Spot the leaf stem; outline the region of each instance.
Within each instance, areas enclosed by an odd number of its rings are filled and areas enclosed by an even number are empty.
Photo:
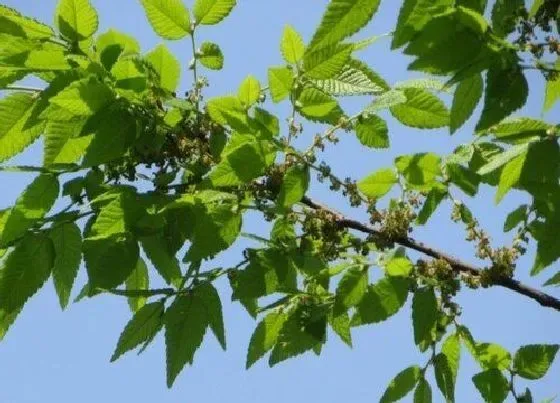
[[[10,85],[5,88],[0,89],[1,90],[21,91],[23,91],[39,93],[43,91],[43,89],[35,87],[21,86],[16,86]]]

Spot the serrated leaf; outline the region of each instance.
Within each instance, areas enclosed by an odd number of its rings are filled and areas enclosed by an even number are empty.
[[[52,269],[53,281],[59,300],[62,309],[64,309],[68,304],[74,282],[77,275],[81,260],[82,250],[82,243],[81,232],[78,226],[74,223],[64,223],[60,225],[55,225],[49,234],[53,244],[55,256],[54,265]]]
[[[269,88],[272,98],[273,102],[277,103],[288,97],[291,91],[294,79],[292,71],[284,67],[273,67],[268,69],[268,74]]]
[[[305,46],[302,38],[300,34],[290,25],[286,25],[284,29],[283,34],[281,41],[281,51],[284,58],[287,63],[297,64],[302,58],[304,54]]]
[[[458,334],[452,334],[444,342],[442,346],[441,353],[436,356],[434,362],[435,377],[438,387],[448,402],[452,402],[455,401],[455,388],[460,358],[460,339]]]
[[[509,368],[511,361],[511,356],[509,352],[499,345],[491,343],[476,343],[475,348],[475,358],[479,363],[483,369],[490,369],[495,368],[501,370]]]
[[[178,296],[173,303],[167,310],[164,317],[165,325],[165,336],[167,371],[167,384],[170,388],[177,377],[187,363],[192,364],[196,350],[200,347],[208,324],[207,313],[202,300],[194,293],[190,295]]]
[[[539,379],[546,375],[559,349],[560,345],[556,344],[551,345],[541,344],[539,345],[529,345],[523,346],[516,352],[513,363],[514,372],[523,378],[532,380]]]
[[[54,252],[52,242],[46,235],[27,234],[16,246],[12,252],[5,259],[4,266],[0,280],[0,309],[2,309],[5,315],[13,314],[22,308],[28,299],[36,293],[46,281],[50,275],[54,260]]]
[[[217,24],[230,14],[231,11],[236,4],[236,0],[196,0],[194,5],[193,12],[196,20],[196,24],[211,25]]]
[[[381,93],[390,89],[389,85],[376,73],[365,64],[357,60],[351,59],[336,76],[328,79],[318,80],[312,80],[313,85],[323,91],[331,95],[339,96],[370,95]]]
[[[352,347],[352,340],[350,326],[350,318],[347,311],[344,309],[337,308],[337,306],[335,306],[330,314],[329,312],[328,320],[331,327],[335,333],[339,336],[342,341],[350,347]]]
[[[509,383],[502,373],[502,372],[496,369],[490,369],[473,376],[472,380],[478,390],[482,396],[485,402],[492,403],[503,403],[509,394]]]
[[[213,70],[221,70],[223,66],[224,62],[224,58],[222,52],[220,48],[217,44],[209,42],[203,42],[200,48],[201,54],[197,58],[203,66]]]
[[[441,175],[441,160],[438,155],[431,153],[422,153],[418,154],[408,155],[397,157],[395,160],[395,165],[399,173],[403,175],[409,187],[420,189],[431,189],[439,183],[435,179]]]
[[[195,289],[194,292],[196,295],[202,302],[206,310],[208,324],[223,349],[226,350],[226,339],[222,311],[221,301],[217,291],[212,284],[208,282],[200,283]]]
[[[13,93],[0,100],[0,162],[3,162],[17,154],[23,150],[35,140],[41,133],[43,126],[42,122],[35,122],[32,117],[34,109],[37,104],[36,99],[32,94],[24,93]]]
[[[37,177],[25,190],[17,200],[6,219],[1,237],[0,245],[7,245],[21,236],[32,226],[39,220],[43,218],[53,205],[58,197],[59,193],[59,184],[56,176],[47,174],[42,174]]]
[[[284,209],[289,209],[292,205],[301,201],[308,188],[310,180],[310,175],[308,167],[297,165],[293,165],[285,173],[279,193],[277,197],[277,204]]]
[[[396,173],[393,169],[388,168],[379,170],[359,181],[357,185],[359,190],[365,195],[372,198],[378,198],[383,196],[389,192],[396,183],[398,183],[398,177]]]
[[[143,259],[139,258],[135,268],[125,282],[127,291],[143,290],[147,290],[149,287],[149,278],[148,269]],[[128,303],[130,308],[133,313],[138,311],[145,306],[147,300],[146,296],[132,296],[128,298]]]
[[[337,287],[336,294],[337,301],[339,301],[344,307],[349,308],[359,304],[367,291],[368,283],[368,275],[367,271],[361,268],[349,268],[340,281]]]
[[[60,0],[56,11],[55,22],[61,34],[65,37],[75,42],[82,41],[89,38],[94,35],[98,28],[98,17],[97,13],[88,0]]]
[[[559,286],[560,284],[560,272],[557,273],[544,283],[544,286]]]
[[[222,157],[222,160],[211,173],[209,177],[213,185],[220,187],[245,184],[254,179],[262,174],[266,165],[263,153],[259,144],[256,142],[247,142],[232,150]],[[247,164],[247,161],[251,161],[251,164]]]
[[[74,116],[81,116],[88,117],[93,115],[109,104],[114,100],[114,95],[110,88],[105,84],[94,79],[88,78],[86,79],[74,82],[49,100],[50,103],[64,109]]]
[[[469,168],[462,165],[452,163],[448,163],[445,167],[445,171],[449,181],[459,187],[462,191],[471,196],[476,195],[481,180],[480,176]]]
[[[191,32],[191,23],[189,13],[182,0],[140,0],[145,10],[147,17],[155,32],[164,39],[175,40],[181,39]]]
[[[497,0],[494,5],[492,10],[491,17],[493,30],[495,34],[501,37],[505,37],[516,29],[518,15],[517,13],[520,8],[524,8],[525,5],[523,0]]]
[[[550,125],[541,120],[519,117],[521,118],[515,118],[507,119],[498,124],[493,126],[487,130],[487,132],[494,135],[498,141],[509,143],[517,143],[545,137]]]
[[[116,349],[111,358],[112,362],[117,360],[123,354],[152,339],[159,332],[163,325],[163,319],[165,306],[163,301],[158,301],[146,305],[141,308],[133,315],[132,319],[128,322],[119,338]]]
[[[528,84],[523,72],[519,66],[515,65],[506,68],[491,67],[487,74],[484,106],[481,117],[476,127],[476,131],[479,132],[487,129],[499,122],[524,105],[528,96]]]
[[[495,198],[496,203],[499,203],[511,188],[517,184],[522,174],[523,168],[524,168],[527,155],[523,154],[516,157],[510,161],[505,164],[501,172],[498,186]]]
[[[424,349],[430,345],[434,339],[434,333],[436,328],[438,316],[438,305],[436,296],[433,288],[429,287],[417,289],[414,295],[412,305],[412,318],[414,330],[414,339],[416,344],[422,349]]]
[[[413,264],[408,258],[404,257],[394,257],[387,262],[385,267],[387,275],[394,277],[408,277],[413,269]]]
[[[179,62],[164,44],[160,44],[153,50],[146,55],[146,59],[150,62],[159,76],[161,87],[168,91],[172,92],[176,90],[180,80],[181,67]]]
[[[432,392],[430,384],[423,378],[419,380],[419,381],[414,393],[414,397],[413,402],[416,403],[432,403]]]
[[[357,122],[355,126],[356,135],[362,144],[374,148],[388,148],[389,146],[388,128],[385,121],[376,115],[372,115]]]
[[[480,74],[476,74],[460,82],[455,91],[452,105],[450,113],[450,132],[452,134],[466,122],[472,114],[482,96],[484,86],[482,78]]]
[[[261,89],[259,81],[254,77],[250,75],[243,81],[239,88],[238,93],[238,98],[245,108],[249,108],[255,104],[259,100]]]
[[[528,205],[522,205],[517,208],[508,214],[504,223],[503,229],[505,233],[510,231],[522,222],[527,218],[527,213]]]
[[[15,36],[38,40],[47,39],[55,35],[52,28],[34,19],[25,16],[19,13],[17,10],[1,5],[0,8],[0,32]]]
[[[157,235],[146,237],[142,237],[140,240],[143,249],[156,270],[163,278],[167,284],[172,284],[176,286],[180,284],[182,276],[179,264],[175,256],[172,252],[163,238]],[[183,225],[187,225],[185,222]]]
[[[560,76],[556,76],[546,82],[545,95],[544,105],[543,108],[544,112],[549,111],[556,103],[560,98]],[[555,64],[555,69],[560,70],[560,58],[558,58]]]
[[[480,175],[485,175],[495,171],[496,170],[514,159],[519,156],[526,153],[529,147],[529,143],[526,143],[514,146],[501,153],[493,155],[489,161],[478,169],[477,172]]]
[[[305,74],[308,78],[324,80],[334,77],[342,71],[345,65],[349,62],[352,49],[351,45],[347,45],[339,44],[321,48],[305,54],[303,60]]]
[[[401,123],[408,126],[418,128],[437,128],[449,125],[449,121],[450,117],[449,112],[442,101],[427,90],[415,88],[405,88],[403,91],[407,99],[406,101],[390,107],[391,114]]]
[[[85,124],[85,120],[81,119],[74,119],[65,121],[49,120],[47,121],[44,132],[44,149],[43,164],[46,166],[59,162],[61,158],[65,158],[68,154],[67,149],[68,142],[72,140],[83,140],[83,138],[78,137],[82,130]]]
[[[258,324],[251,337],[247,353],[246,366],[247,370],[249,368],[269,351],[273,348],[276,343],[283,326],[288,317],[285,313],[275,312],[271,312]]]
[[[301,113],[305,116],[311,118],[325,118],[338,108],[338,103],[336,99],[325,93],[315,88],[309,87],[303,90],[298,98],[298,102],[301,106],[299,108]]]
[[[387,319],[398,312],[406,302],[408,294],[409,281],[405,278],[395,277],[390,278],[388,277],[382,279],[375,284],[369,286],[367,291],[357,308],[356,313],[351,321],[351,326],[356,326],[381,322]]]
[[[210,99],[207,103],[207,107],[209,115],[215,122],[223,125],[227,125],[241,132],[246,132],[250,130],[247,112],[238,97],[228,96],[218,97]]]
[[[426,199],[421,209],[418,214],[417,223],[421,225],[425,224],[436,210],[442,201],[446,198],[447,194],[446,189],[442,189],[438,187],[434,187],[428,194]]]
[[[321,22],[310,43],[309,48],[314,49],[320,48],[338,43],[357,32],[370,21],[377,10],[379,6],[380,0],[332,0],[329,4],[322,18]]]
[[[396,402],[404,397],[413,390],[422,375],[421,367],[415,366],[411,366],[402,371],[393,378],[381,399],[380,398],[380,403]]]
[[[125,34],[113,29],[111,29],[97,37],[96,45],[96,50],[99,55],[100,61],[107,70],[110,70],[119,57],[140,53],[140,46],[136,39],[129,35]]]
[[[15,321],[17,317],[21,311],[21,307],[20,309],[13,311],[15,312],[8,313],[6,312],[2,309],[0,309],[0,341],[2,341],[7,333],[10,327]],[[0,278],[0,284],[1,282],[1,276]]]

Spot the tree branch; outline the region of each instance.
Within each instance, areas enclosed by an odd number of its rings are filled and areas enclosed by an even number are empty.
[[[394,242],[402,246],[422,253],[433,258],[445,260],[457,272],[466,273],[479,276],[481,273],[481,269],[462,261],[457,258],[436,249],[430,247],[409,237],[394,240]],[[560,311],[560,300],[539,290],[526,285],[512,278],[506,277],[493,278],[493,285],[497,285],[506,288],[533,299],[541,305],[547,307]],[[334,215],[339,225],[346,228],[377,236],[383,236],[382,233],[361,222],[349,218],[338,212],[333,210],[328,207],[314,201],[305,196],[302,200],[303,204],[313,209],[326,211]]]

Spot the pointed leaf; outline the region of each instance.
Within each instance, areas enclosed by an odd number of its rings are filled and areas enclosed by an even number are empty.
[[[409,284],[408,279],[399,277],[388,277],[382,279],[374,285],[370,285],[366,293],[357,307],[357,311],[351,321],[351,326],[357,326],[374,323],[382,322],[395,314],[400,310],[407,300]]]
[[[351,45],[334,45],[316,50],[305,54],[303,61],[304,65],[305,75],[310,78],[315,79],[328,79],[334,77],[341,72],[345,65],[349,62],[352,49]]]
[[[300,202],[307,191],[310,180],[309,168],[298,165],[293,165],[285,173],[277,200],[278,205],[288,210],[294,204]]]
[[[412,316],[414,331],[414,339],[416,344],[423,350],[429,346],[434,339],[434,333],[436,328],[438,315],[438,306],[436,297],[433,288],[429,287],[417,289],[414,295],[412,305]]]
[[[196,20],[196,24],[211,25],[217,24],[230,14],[231,11],[236,4],[236,0],[196,0],[194,5],[193,12]]]
[[[172,252],[163,238],[157,235],[146,237],[142,237],[140,240],[143,249],[156,270],[163,278],[167,284],[172,284],[175,286],[179,286],[182,278],[181,270],[178,262],[175,256]],[[188,225],[185,222],[184,225]]]
[[[380,400],[380,403],[396,402],[404,397],[413,390],[422,375],[421,367],[416,366],[411,366],[402,371],[394,377]]]
[[[463,125],[472,114],[482,96],[484,86],[482,78],[479,73],[460,82],[455,91],[450,114],[450,130],[452,134]]]
[[[213,70],[221,70],[223,66],[224,62],[224,58],[222,52],[220,48],[217,44],[209,42],[203,42],[200,49],[201,54],[197,58],[203,66]]]
[[[340,281],[337,287],[336,294],[337,301],[338,301],[345,307],[349,308],[359,304],[367,291],[368,279],[367,271],[361,268],[352,268],[347,271]]]
[[[52,271],[53,277],[53,281],[59,300],[62,310],[67,306],[73,285],[80,265],[82,252],[82,243],[81,232],[78,226],[74,223],[66,223],[59,225],[55,225],[49,233],[51,239],[54,246],[55,257],[54,264]]]
[[[208,282],[204,282],[197,286],[194,291],[197,297],[200,298],[206,310],[208,323],[210,328],[223,349],[226,350],[226,340],[223,319],[221,301],[217,291],[212,284]]]
[[[490,369],[473,376],[472,380],[478,390],[482,396],[485,402],[492,403],[503,403],[509,394],[509,383],[502,373],[502,372],[496,369]]]
[[[533,380],[542,378],[546,374],[552,363],[560,347],[558,344],[550,345],[543,344],[541,345],[527,345],[520,348],[515,355],[513,365],[516,373],[523,378]]]
[[[176,90],[180,80],[181,67],[179,62],[166,46],[160,43],[156,48],[146,55],[146,59],[151,63],[155,70],[159,75],[159,77],[162,88],[172,92]]]
[[[387,122],[375,115],[370,116],[360,120],[356,123],[355,128],[356,134],[359,140],[363,145],[374,148],[389,148],[389,142]]]
[[[249,108],[255,104],[259,100],[261,89],[260,83],[256,78],[252,76],[248,76],[241,84],[238,92],[238,97],[241,102],[245,108]]]
[[[286,314],[278,312],[271,312],[258,324],[251,338],[249,345],[247,354],[246,367],[248,369],[257,361],[273,348],[276,343],[282,328],[288,318]]]
[[[191,32],[191,23],[189,13],[182,0],[140,0],[145,10],[147,17],[155,32],[164,39],[175,40],[181,39]]]
[[[135,268],[125,282],[127,291],[146,290],[149,288],[149,278],[148,269],[143,259],[139,258]],[[146,304],[147,298],[146,296],[128,297],[128,303],[130,308],[133,313],[139,311]]]
[[[91,37],[98,30],[98,16],[96,11],[88,0],[60,0],[56,11],[55,22],[61,34],[65,37],[75,42],[82,41]]]
[[[432,403],[432,392],[430,384],[423,378],[419,380],[419,381],[414,394],[414,398],[413,403]]]
[[[283,34],[281,42],[281,51],[284,58],[287,63],[297,64],[302,58],[304,54],[305,46],[302,38],[300,34],[290,25],[286,25]]]
[[[407,100],[404,102],[390,107],[391,114],[401,123],[408,126],[418,128],[437,128],[449,125],[449,112],[441,100],[426,90],[415,88],[406,88],[403,90]]]
[[[290,94],[294,80],[292,71],[284,67],[274,67],[268,69],[268,75],[269,87],[273,102],[277,103],[283,100]]]

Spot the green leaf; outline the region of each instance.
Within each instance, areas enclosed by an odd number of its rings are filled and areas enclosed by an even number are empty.
[[[487,80],[485,94],[485,102],[481,117],[476,127],[477,132],[485,130],[497,123],[524,105],[528,96],[528,84],[523,72],[519,66],[514,65],[507,68],[491,67],[487,74]]]
[[[455,401],[455,388],[460,359],[460,338],[458,334],[451,334],[444,342],[441,349],[441,353],[436,356],[434,364],[436,381],[439,388],[447,401]]]
[[[391,114],[400,122],[405,125],[412,127],[429,129],[430,128],[439,128],[449,125],[450,119],[449,112],[442,101],[427,90],[415,88],[405,88],[403,91],[407,99],[406,101],[390,107]]]
[[[110,70],[119,57],[123,57],[129,55],[140,54],[140,46],[136,39],[133,37],[113,29],[111,29],[97,37],[96,48],[98,54],[101,62],[106,69]]]
[[[370,112],[375,113],[382,110],[387,109],[393,106],[406,102],[407,98],[402,90],[390,90],[378,96],[363,112],[369,113]]]
[[[432,391],[429,383],[423,378],[419,380],[414,393],[414,398],[413,403],[432,403]]]
[[[223,187],[245,184],[249,182],[262,174],[266,165],[263,153],[258,142],[246,142],[222,156],[222,160],[210,174],[210,180],[214,186]],[[247,164],[247,161],[251,161],[251,164]]]
[[[155,32],[162,38],[170,40],[179,40],[191,33],[191,23],[189,13],[182,0],[140,0],[145,10],[147,17]]]
[[[297,101],[300,106],[299,109],[302,114],[311,119],[319,119],[327,117],[338,110],[339,106],[336,99],[316,88],[308,87],[303,90],[299,96]]]
[[[125,282],[127,290],[147,290],[149,287],[149,278],[148,269],[143,259],[139,258],[135,268]],[[136,296],[134,297],[128,297],[128,303],[130,308],[133,313],[138,311],[145,306],[147,300],[146,296]]]
[[[137,241],[131,237],[121,237],[103,238],[94,240],[84,239],[83,251],[90,284],[92,288],[96,288],[111,289],[125,282],[125,281],[135,269],[139,258],[139,249]]]
[[[292,89],[294,79],[292,71],[284,67],[273,67],[268,69],[268,75],[269,87],[273,102],[277,103],[288,97]]]
[[[121,355],[154,338],[163,326],[163,319],[165,306],[163,300],[145,305],[136,312],[125,327],[119,338],[116,349],[111,358],[111,362],[116,361]]]
[[[261,90],[261,86],[258,80],[254,77],[250,75],[243,81],[239,88],[238,93],[238,97],[240,101],[243,105],[247,109],[254,105],[259,99]]]
[[[0,310],[0,341],[2,341],[7,333],[10,327],[15,321],[18,315],[21,311],[21,308],[11,313],[8,313],[1,309]],[[1,282],[1,276],[0,278],[0,284]]]
[[[389,90],[390,86],[378,74],[373,71],[364,63],[355,59],[351,59],[337,75],[329,79],[317,80],[311,80],[312,84],[319,89],[331,95],[338,96],[349,96],[372,95],[378,94]]]
[[[521,205],[513,211],[509,213],[504,223],[503,229],[505,233],[510,231],[522,222],[527,219],[528,209],[528,205]]]
[[[79,118],[77,119],[64,121],[48,120],[44,132],[44,149],[43,164],[46,166],[60,162],[61,159],[70,159],[70,155],[68,151],[68,144],[73,140],[79,140],[88,139],[87,136],[82,137],[78,137],[82,130],[85,124],[85,120]],[[72,162],[78,159],[82,153],[79,154]],[[85,151],[85,147],[82,151]]]
[[[51,239],[54,246],[55,258],[52,270],[54,286],[58,296],[62,310],[67,306],[73,285],[80,265],[82,252],[82,243],[81,232],[78,226],[74,223],[64,223],[60,225],[55,225],[49,233]]]
[[[153,50],[146,55],[146,59],[150,62],[154,69],[158,74],[160,79],[161,87],[168,91],[172,92],[176,90],[180,80],[181,67],[179,62],[164,44],[160,44]]]
[[[411,40],[426,24],[434,16],[446,11],[449,7],[453,6],[453,0],[405,0],[401,8],[399,15],[395,32],[394,31],[391,47],[393,49],[399,48]]]
[[[483,92],[484,86],[482,78],[480,74],[476,74],[460,82],[455,91],[452,105],[450,113],[450,131],[452,134],[462,126],[470,117],[478,104]]]
[[[250,132],[250,130],[247,112],[238,97],[228,96],[223,97],[218,97],[210,99],[207,104],[208,113],[213,120],[218,123],[224,125],[228,125],[234,129],[243,132]]]
[[[546,136],[547,129],[549,129],[550,125],[543,121],[530,118],[524,118],[515,118],[507,119],[496,125],[491,127],[487,132],[494,135],[498,141],[509,143],[521,143],[536,139],[541,138]]]
[[[13,314],[23,307],[27,300],[37,292],[49,277],[54,261],[54,252],[52,242],[47,236],[32,234],[28,234],[17,244],[15,248],[5,259],[4,266],[0,280],[0,307],[5,315]]]
[[[539,379],[545,376],[553,361],[560,346],[557,344],[550,345],[542,344],[540,345],[529,345],[523,346],[516,352],[513,363],[514,371],[523,378],[532,380]]]
[[[373,198],[379,198],[387,194],[398,181],[398,177],[394,170],[389,168],[385,168],[377,171],[358,182],[358,188],[365,196]]]
[[[525,155],[529,147],[528,142],[523,144],[517,145],[510,148],[505,151],[498,154],[492,155],[490,160],[476,171],[480,175],[485,175],[493,172],[504,165],[521,155]]]
[[[483,369],[490,369],[495,368],[501,370],[509,368],[511,361],[511,356],[509,352],[499,345],[490,343],[477,343],[475,346],[475,357]]]
[[[209,42],[202,42],[200,49],[200,54],[197,58],[203,66],[213,70],[221,70],[223,66],[224,62],[224,58],[222,52],[220,48],[217,44]]]
[[[301,200],[307,191],[310,180],[310,175],[308,167],[297,165],[292,165],[285,173],[279,193],[277,197],[277,204],[284,209],[289,209],[293,205]]]
[[[558,272],[552,277],[544,283],[544,286],[559,286],[560,284],[560,272]]]
[[[552,79],[546,80],[545,97],[543,109],[545,112],[549,111],[556,103],[560,98],[560,76],[557,76]],[[555,64],[555,69],[560,70],[560,58],[558,58]]]
[[[164,238],[158,235],[154,235],[152,236],[140,238],[141,244],[147,256],[154,266],[156,270],[168,284],[179,286],[182,278],[181,269],[173,251],[171,251]],[[187,225],[185,222],[183,225]]]
[[[448,163],[445,167],[445,169],[448,179],[454,184],[459,187],[462,191],[471,196],[476,195],[481,179],[479,175],[475,172],[468,168],[458,164]]]
[[[96,11],[88,0],[60,0],[56,11],[55,22],[58,29],[63,36],[75,42],[82,41],[89,38],[94,35],[98,28],[98,16]]]
[[[382,279],[375,284],[369,286],[366,293],[357,307],[357,311],[351,321],[351,326],[356,326],[381,322],[395,314],[400,310],[407,300],[409,283],[408,279],[400,277],[388,277]]]
[[[192,364],[196,350],[200,347],[208,324],[207,312],[203,302],[197,294],[193,293],[190,295],[178,296],[173,303],[167,310],[164,317],[165,325],[165,336],[167,371],[167,384],[170,388],[180,372],[187,363]]]
[[[14,9],[10,8],[6,6],[0,5],[0,33],[6,33],[13,36],[37,40],[43,40],[48,39],[54,36],[52,28],[34,19],[24,16]]]
[[[478,390],[482,396],[485,402],[494,403],[503,403],[509,394],[509,383],[500,370],[496,369],[490,369],[473,376],[472,380]]]
[[[193,12],[196,20],[196,24],[211,25],[217,24],[230,14],[231,11],[236,4],[236,0],[196,0],[194,5]]]
[[[377,10],[379,6],[380,0],[332,0],[329,4],[325,13],[322,18],[321,22],[310,43],[309,48],[315,49],[339,43],[344,39],[356,33],[370,21]]]
[[[302,38],[300,34],[290,25],[286,25],[284,29],[283,35],[281,41],[281,51],[285,61],[288,63],[296,64],[301,60],[304,54],[305,46]]]
[[[430,345],[434,339],[438,316],[438,304],[434,290],[430,287],[417,289],[414,295],[412,305],[412,318],[414,330],[414,337],[415,343],[419,346],[422,351]]]
[[[488,1],[489,0],[457,0],[456,2],[457,6],[461,6],[469,8],[481,14],[484,14]]]
[[[17,200],[6,219],[0,244],[7,245],[20,237],[49,211],[58,197],[59,193],[59,184],[56,176],[47,174],[41,174],[29,185]]]
[[[87,78],[82,80],[74,82],[49,100],[50,103],[64,109],[74,116],[81,116],[88,117],[93,115],[114,101],[114,95],[110,88],[104,83],[98,81],[92,78]]]
[[[0,100],[0,162],[3,162],[22,151],[36,139],[41,133],[43,125],[34,121],[32,117],[35,107],[37,104],[36,99],[32,94],[26,93],[14,93],[5,97]]]
[[[517,184],[521,176],[523,169],[525,165],[527,154],[523,154],[516,157],[504,165],[502,170],[500,176],[498,187],[495,198],[496,203],[499,203],[511,188]]]
[[[337,301],[339,301],[344,307],[349,308],[358,305],[366,293],[368,286],[368,272],[362,268],[349,268],[340,281],[337,287],[336,294]]]
[[[441,161],[440,157],[432,153],[422,153],[418,154],[408,155],[397,157],[395,160],[395,164],[398,170],[404,177],[409,187],[420,189],[432,189],[437,183],[436,178],[441,175]]]
[[[524,8],[525,5],[523,0],[497,0],[493,7],[491,15],[492,25],[494,33],[500,37],[505,37],[514,31],[517,25],[518,11],[520,8]]]
[[[416,366],[411,366],[402,371],[393,378],[381,399],[380,398],[380,403],[396,402],[404,397],[413,390],[417,383],[422,378],[422,371],[420,367]]]
[[[386,271],[387,275],[394,277],[408,277],[412,271],[414,267],[412,263],[408,258],[404,257],[395,257],[391,259],[386,263]]]
[[[350,319],[348,313],[345,309],[340,309],[335,306],[330,314],[329,313],[328,320],[330,325],[334,332],[339,336],[342,341],[350,347],[352,347],[352,340],[350,326]]]
[[[257,361],[273,348],[276,343],[282,328],[288,317],[285,313],[275,312],[271,312],[258,324],[251,338],[247,352],[246,367],[248,369]]]
[[[313,79],[328,79],[337,76],[343,69],[345,65],[349,62],[352,50],[351,45],[347,45],[339,44],[321,48],[305,54],[303,60],[304,68],[306,77]]]
[[[442,189],[438,187],[434,187],[428,194],[426,199],[422,208],[418,214],[417,220],[416,220],[418,224],[423,225],[427,222],[432,215],[440,204],[448,195],[446,188]]]
[[[388,148],[389,146],[388,128],[386,122],[375,114],[362,119],[359,119],[355,126],[356,135],[361,143],[366,146],[374,148]]]
[[[217,291],[210,282],[204,282],[195,287],[195,294],[202,302],[206,310],[208,324],[223,349],[226,350],[226,341],[221,302]]]

